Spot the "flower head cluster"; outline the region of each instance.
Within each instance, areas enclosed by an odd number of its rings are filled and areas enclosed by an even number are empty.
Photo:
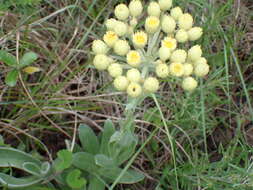
[[[198,40],[202,35],[203,31],[201,27],[193,27],[194,21],[192,16],[188,13],[183,12],[180,7],[172,8],[172,0],[160,0],[150,2],[147,8],[147,16],[144,18],[145,15],[143,11],[144,7],[140,0],[132,0],[129,5],[123,4],[116,5],[114,12],[115,18],[110,18],[106,20],[105,25],[107,30],[101,40],[94,40],[92,44],[92,49],[95,55],[93,62],[94,66],[99,70],[107,70],[114,81],[113,82],[115,88],[120,91],[126,91],[130,97],[137,97],[145,93],[155,93],[159,88],[159,82],[158,78],[177,77],[181,78],[182,88],[187,91],[192,91],[197,87],[198,83],[195,77],[203,77],[207,75],[209,71],[209,66],[206,59],[202,55],[202,51],[200,45],[192,45],[192,42]],[[183,43],[188,43],[188,49],[183,47]],[[144,19],[144,25],[138,22]]]

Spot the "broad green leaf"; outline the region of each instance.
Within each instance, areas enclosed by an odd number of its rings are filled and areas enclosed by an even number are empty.
[[[111,120],[107,120],[105,123],[103,133],[102,131],[102,136],[100,148],[100,153],[104,154],[109,156],[109,144],[110,138],[113,134],[115,132],[115,128]]]
[[[104,190],[105,188],[105,184],[100,180],[94,176],[92,176],[89,181],[89,185],[88,190]]]
[[[35,175],[36,176],[40,176],[40,172],[41,168],[36,164],[32,162],[25,162],[23,165],[24,170],[31,174]]]
[[[89,126],[82,124],[79,127],[79,138],[81,142],[82,146],[85,150],[87,152],[93,154],[97,154],[99,151],[99,143],[97,138],[95,134],[91,129]]]
[[[72,163],[73,158],[72,154],[73,153],[68,150],[62,150],[58,152],[57,155],[58,157],[55,163],[55,167],[56,171],[61,171],[70,167]]]
[[[18,70],[14,69],[12,70],[8,73],[7,74],[6,79],[5,77],[5,82],[8,86],[13,87],[16,85],[18,77]]]
[[[76,189],[77,188],[81,188],[86,185],[87,181],[83,178],[81,178],[81,171],[77,169],[76,169],[72,171],[67,175],[67,176],[66,180],[68,185],[72,188]]]
[[[35,61],[37,60],[38,56],[36,53],[32,52],[27,52],[29,53],[25,53],[22,58],[21,57],[19,64],[21,65],[19,65],[21,68],[27,66],[31,64]]]
[[[9,66],[13,66],[11,67],[17,66],[17,64],[16,57],[9,53],[3,50],[0,50],[0,62],[3,62]]]
[[[95,155],[95,161],[97,165],[102,167],[109,168],[117,166],[113,159],[110,158],[105,155],[101,154],[97,154],[99,155]]]
[[[73,156],[73,165],[78,168],[91,173],[96,172],[98,168],[96,165],[94,155],[93,155],[89,153],[83,152],[78,152],[80,153],[75,153]]]

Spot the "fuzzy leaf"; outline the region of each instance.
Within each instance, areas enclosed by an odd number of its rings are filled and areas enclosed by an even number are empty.
[[[9,66],[12,66],[13,67],[17,65],[16,57],[9,53],[3,50],[0,50],[0,62],[3,62]]]
[[[83,152],[78,152],[80,153],[75,153],[73,156],[73,165],[78,168],[91,173],[96,172],[98,168],[97,167],[95,161],[94,155],[93,155],[89,153]]]
[[[92,176],[89,181],[89,185],[88,190],[104,190],[105,188],[105,184],[94,176]]]
[[[29,65],[33,63],[38,59],[38,55],[36,53],[32,52],[27,52],[29,53],[25,53],[22,58],[21,57],[19,64],[20,62],[20,66],[21,68]]]
[[[18,77],[18,70],[14,69],[10,71],[7,75],[5,79],[5,82],[8,86],[13,87],[16,85]]]
[[[103,133],[102,131],[102,136],[100,148],[100,153],[103,154],[110,156],[109,155],[109,142],[111,137],[115,131],[115,128],[111,120],[107,120],[105,123]]]

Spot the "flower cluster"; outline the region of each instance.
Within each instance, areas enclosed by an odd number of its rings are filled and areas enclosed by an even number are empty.
[[[140,0],[132,0],[128,6],[124,4],[120,4],[115,7],[114,13],[116,18],[107,19],[105,23],[107,30],[103,37],[103,40],[93,40],[92,49],[95,55],[93,63],[98,70],[107,70],[114,79],[113,83],[115,88],[120,91],[126,91],[130,97],[137,97],[144,93],[153,93],[157,91],[159,87],[159,80],[156,78],[165,78],[169,76],[174,77],[180,77],[182,81],[182,88],[187,91],[192,91],[197,87],[198,83],[194,77],[203,77],[207,75],[209,71],[209,66],[206,59],[202,55],[202,51],[200,45],[192,45],[192,42],[198,40],[203,34],[202,28],[198,27],[193,27],[194,21],[192,16],[188,13],[184,13],[180,7],[172,8],[172,0],[161,0],[150,2],[147,8],[147,18],[142,18],[146,15],[143,12],[143,6]],[[188,43],[189,49],[183,48],[183,43]],[[141,20],[145,20],[143,25]]]

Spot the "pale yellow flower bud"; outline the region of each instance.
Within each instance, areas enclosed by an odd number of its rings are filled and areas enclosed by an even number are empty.
[[[137,83],[135,82],[131,82],[127,88],[127,94],[132,97],[135,98],[141,95],[142,91],[142,87]]]
[[[194,62],[191,63],[195,66],[199,64],[203,63],[207,64],[207,60],[203,57],[200,57],[199,59]]]
[[[192,29],[193,23],[193,18],[190,14],[186,13],[180,16],[178,21],[178,25],[180,29],[189,30],[191,27]]]
[[[193,62],[194,62],[201,58],[202,54],[201,46],[197,45],[196,45],[192,47],[191,47],[188,52],[188,59],[192,61]]]
[[[114,29],[114,32],[119,36],[123,36],[127,34],[128,30],[128,25],[126,23],[119,21],[118,22],[117,20],[116,25]]]
[[[187,91],[192,91],[196,88],[198,84],[196,80],[194,78],[190,77],[186,77],[185,79],[184,77],[182,84],[182,88]]]
[[[156,68],[156,73],[158,77],[162,78],[166,78],[169,74],[169,66],[168,68],[167,64],[161,63],[157,65]]]
[[[103,39],[105,42],[109,47],[113,47],[116,42],[118,39],[118,37],[116,33],[112,31],[107,31],[105,35],[104,34]]]
[[[131,19],[130,22],[130,26],[135,27],[136,27],[136,26],[138,23],[137,19],[135,17]]]
[[[171,62],[185,63],[184,62],[186,61],[187,55],[186,51],[181,49],[178,49],[173,52],[172,53],[170,58]]]
[[[169,70],[171,75],[174,76],[178,77],[183,76],[184,72],[184,65],[181,63],[176,63],[174,62],[169,65]]]
[[[92,44],[92,51],[96,54],[106,54],[108,50],[108,48],[106,44],[101,40],[94,40]]]
[[[128,80],[132,82],[136,82],[136,83],[140,82],[141,78],[141,75],[138,69],[133,68],[133,69],[128,70],[126,74]]]
[[[118,55],[124,56],[125,55],[129,52],[130,48],[130,47],[127,41],[125,40],[118,40],[114,45],[114,52]]]
[[[138,67],[140,65],[141,61],[141,56],[138,51],[137,51],[131,50],[133,51],[129,51],[127,55],[127,63],[132,66],[134,67]]]
[[[206,63],[199,63],[195,66],[194,73],[197,77],[202,77],[206,76],[209,72],[209,68],[210,69],[208,64]]]
[[[159,56],[162,61],[166,61],[170,58],[171,54],[170,49],[164,46],[163,46],[159,48],[159,53],[158,51],[159,55]]]
[[[148,37],[146,33],[142,31],[138,31],[140,32],[137,32],[132,35],[132,39],[133,43],[136,48],[144,48],[147,43]]]
[[[149,33],[154,33],[158,30],[160,23],[160,22],[159,18],[158,18],[154,16],[150,16],[146,19],[145,24],[145,30]]]
[[[125,91],[127,88],[129,84],[129,83],[128,79],[124,76],[119,76],[114,79],[114,83],[113,83],[115,88],[120,91]]]
[[[199,39],[202,35],[203,33],[203,29],[199,27],[195,27],[191,28],[188,32],[189,38],[190,41],[194,41]]]
[[[149,78],[145,79],[143,86],[144,86],[145,91],[152,93],[156,92],[159,88],[159,81],[154,77],[147,77]]]
[[[30,75],[35,73],[36,72],[42,71],[41,70],[41,69],[37,67],[31,66],[27,66],[29,67],[25,67],[23,70],[24,72]]]
[[[106,70],[110,63],[110,61],[108,57],[104,54],[97,54],[94,58],[93,63],[96,69],[101,70]]]
[[[129,5],[129,9],[130,13],[133,17],[137,17],[141,15],[143,10],[143,8],[142,4],[140,0],[132,0]]]
[[[184,76],[190,76],[193,72],[193,68],[192,64],[188,63],[185,63],[184,66]]]
[[[159,17],[161,12],[159,4],[156,2],[150,2],[149,7],[148,5],[147,11],[149,16],[154,16]]]
[[[128,7],[124,4],[120,4],[116,6],[114,12],[114,13],[117,19],[118,18],[120,20],[126,20],[129,16],[129,11]]]
[[[171,50],[171,51],[175,50],[177,46],[177,42],[176,39],[175,39],[171,37],[165,37],[162,41],[162,46],[167,48]]]
[[[107,28],[107,30],[112,31],[113,31],[116,25],[117,21],[117,20],[113,18],[109,18],[111,19],[106,20],[105,24]]]
[[[166,15],[165,14],[162,18],[161,25],[162,31],[166,33],[173,33],[176,27],[176,23],[174,19],[173,18],[173,17]]]
[[[110,76],[114,77],[114,78],[122,75],[123,70],[121,65],[117,63],[113,63],[108,67],[108,71],[110,75]]]
[[[187,31],[186,31],[182,29],[181,29],[177,31],[176,36],[176,40],[180,43],[184,43],[188,41],[188,35]]]
[[[180,7],[176,7],[170,10],[172,11],[170,13],[173,18],[177,21],[179,18],[179,17],[183,15],[183,12],[181,8]]]
[[[160,9],[163,11],[165,11],[169,10],[172,6],[172,0],[159,0],[158,2],[160,6]]]

